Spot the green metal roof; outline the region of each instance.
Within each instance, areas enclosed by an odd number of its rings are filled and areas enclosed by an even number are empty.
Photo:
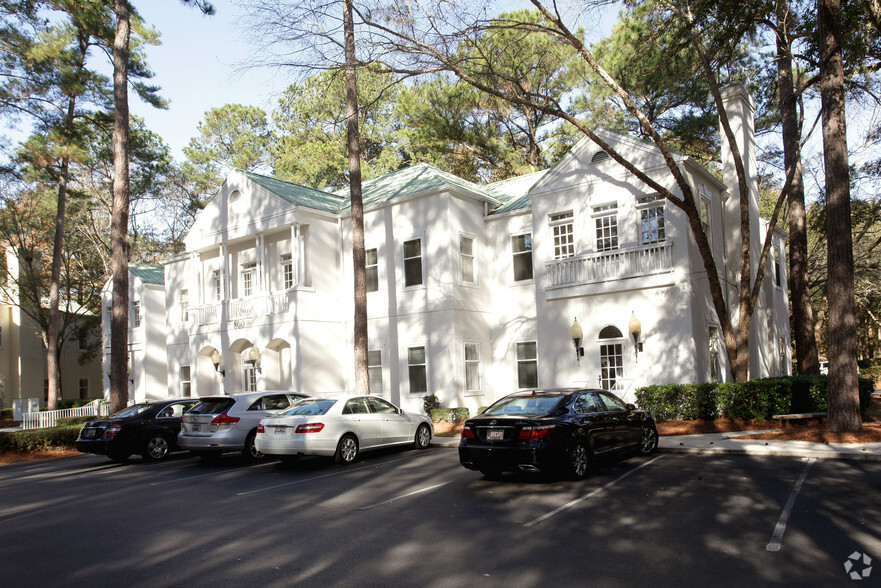
[[[142,264],[130,263],[129,266],[129,270],[132,275],[140,279],[144,284],[159,285],[164,285],[164,268],[160,266]]]
[[[365,207],[378,205],[413,195],[448,186],[470,193],[473,197],[490,203],[494,205],[499,204],[498,200],[488,193],[479,185],[457,177],[428,164],[421,163],[403,169],[392,171],[362,183],[362,199]],[[348,188],[335,193],[345,199],[344,209],[350,209],[349,194]]]
[[[347,205],[346,200],[335,194],[322,191],[247,171],[238,170],[251,180],[267,189],[279,197],[292,204],[338,215],[342,206]]]
[[[529,193],[532,187],[546,174],[548,170],[543,170],[493,183],[485,186],[484,190],[495,197],[501,204],[492,211],[493,215],[531,207],[531,197]]]

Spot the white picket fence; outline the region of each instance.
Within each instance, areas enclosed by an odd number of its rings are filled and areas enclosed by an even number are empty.
[[[50,411],[46,411],[23,413],[21,419],[21,428],[25,430],[30,429],[47,428],[55,426],[57,418],[61,418],[83,416],[107,416],[109,413],[109,404],[101,400],[96,400],[80,407]]]

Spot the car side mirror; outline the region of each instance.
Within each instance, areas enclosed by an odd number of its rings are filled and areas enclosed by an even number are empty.
[[[626,407],[629,411],[633,411],[636,410],[636,406],[635,405],[631,403],[627,403],[626,406]]]

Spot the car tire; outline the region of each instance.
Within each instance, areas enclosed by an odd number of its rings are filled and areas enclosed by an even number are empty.
[[[431,431],[427,424],[421,424],[417,429],[414,441],[414,445],[416,449],[426,449],[429,447],[431,440]]]
[[[349,464],[354,462],[358,455],[358,443],[356,437],[350,434],[345,434],[340,440],[338,444],[337,449],[334,455],[334,462],[340,464]]]
[[[170,443],[164,436],[156,434],[150,437],[146,440],[141,454],[144,459],[150,461],[159,461],[167,458],[170,450]]]
[[[583,440],[577,440],[570,449],[567,455],[567,473],[569,477],[575,480],[579,480],[583,479],[588,475],[590,468],[590,461],[591,457],[589,448]]]
[[[131,452],[126,450],[114,449],[110,449],[107,453],[108,458],[113,461],[118,462],[122,462],[126,461],[131,454]]]
[[[258,460],[266,457],[263,453],[257,450],[255,442],[256,436],[256,429],[250,432],[246,438],[244,446],[242,450],[242,455],[249,460]]]
[[[642,428],[641,438],[639,448],[639,454],[645,456],[652,455],[657,451],[658,445],[658,434],[655,426],[650,424],[645,424]]]

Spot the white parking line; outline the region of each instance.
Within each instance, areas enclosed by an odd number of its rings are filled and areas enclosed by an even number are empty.
[[[663,455],[659,455],[648,461],[641,464],[635,468],[626,472],[617,478],[603,486],[594,490],[587,494],[579,498],[573,500],[523,525],[526,527],[531,527],[583,501],[588,499],[605,490],[611,487],[620,481],[634,473],[640,469],[647,466],[664,457]]]
[[[401,499],[425,492],[430,491],[443,486],[451,482],[451,481],[444,482],[431,486],[423,488],[401,495],[376,503],[358,508],[361,510],[368,510],[380,506],[394,502]]]
[[[807,458],[805,468],[793,487],[788,500],[778,520],[770,541],[766,546],[767,551],[775,552],[780,550],[782,546],[782,540],[790,514],[803,483],[812,465],[816,462],[816,458]]]

